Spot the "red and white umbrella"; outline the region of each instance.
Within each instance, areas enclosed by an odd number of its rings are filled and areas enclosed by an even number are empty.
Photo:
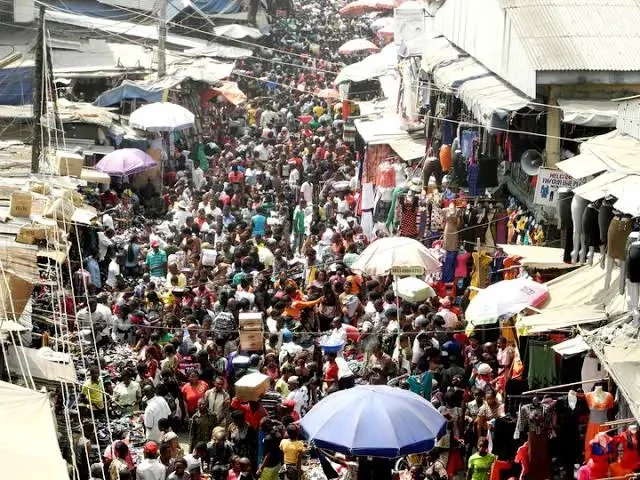
[[[338,53],[343,54],[366,53],[375,53],[379,51],[379,47],[370,41],[362,38],[358,38],[349,41],[345,43],[338,49]]]
[[[356,0],[348,4],[341,9],[340,8],[339,14],[343,16],[359,16],[366,13],[392,10],[402,4],[404,0]]]

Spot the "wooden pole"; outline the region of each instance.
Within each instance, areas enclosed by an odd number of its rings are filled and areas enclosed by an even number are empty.
[[[158,12],[158,31],[159,35],[158,40],[158,78],[162,78],[166,73],[166,48],[167,26],[166,20],[167,0],[160,0]]]
[[[523,395],[533,394],[540,392],[551,391],[566,387],[574,386],[583,384],[587,383],[594,383],[603,381],[608,380],[608,376],[603,378],[601,378],[586,380],[581,380],[581,381],[564,384],[556,385],[548,387],[527,391],[522,394]]]
[[[32,150],[31,169],[32,173],[39,173],[39,164],[42,151],[41,118],[45,109],[43,102],[44,97],[42,88],[43,86],[44,57],[43,59],[44,38],[45,7],[41,4],[39,11],[39,18],[37,36],[35,50],[35,64],[32,89],[33,93],[32,97],[33,119],[32,146]]]

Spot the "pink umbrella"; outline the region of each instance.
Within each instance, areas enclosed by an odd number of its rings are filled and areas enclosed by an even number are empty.
[[[329,88],[325,89],[319,90],[314,93],[314,95],[320,98],[335,100],[340,98],[340,94],[337,90]]]
[[[111,176],[125,176],[139,173],[147,169],[157,166],[157,164],[153,158],[144,151],[134,148],[126,148],[113,151],[100,160],[95,166],[96,170],[106,173]]]
[[[341,9],[340,8],[339,14],[343,16],[358,16],[367,13],[379,11],[392,10],[402,4],[404,0],[357,0],[348,4]]]
[[[370,41],[362,38],[358,38],[349,41],[345,43],[338,49],[338,53],[342,54],[365,53],[375,53],[379,51],[379,47]]]

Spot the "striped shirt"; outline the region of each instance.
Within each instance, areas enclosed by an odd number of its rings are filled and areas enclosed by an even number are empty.
[[[152,277],[165,277],[166,275],[167,255],[165,251],[159,249],[156,251],[152,250],[148,252],[146,258],[146,262],[145,262],[149,269],[149,272]]]

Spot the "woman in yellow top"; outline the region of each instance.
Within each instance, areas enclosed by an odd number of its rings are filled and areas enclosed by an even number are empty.
[[[299,433],[298,429],[295,425],[291,424],[287,428],[287,434],[288,438],[282,440],[280,444],[280,448],[283,453],[285,474],[284,476],[285,480],[298,480],[300,477],[302,456],[306,449],[305,445],[299,438]]]

